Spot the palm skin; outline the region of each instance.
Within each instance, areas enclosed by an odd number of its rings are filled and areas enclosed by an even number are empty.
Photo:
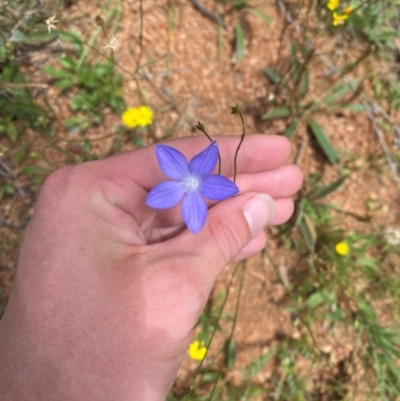
[[[172,385],[189,343],[191,332],[203,309],[218,275],[230,261],[246,257],[262,249],[266,241],[264,226],[251,230],[243,212],[258,193],[268,193],[275,199],[276,212],[269,224],[279,224],[287,220],[293,212],[293,202],[289,197],[297,191],[302,181],[301,171],[294,165],[284,165],[290,153],[290,143],[281,136],[248,135],[239,153],[237,184],[242,194],[211,207],[204,227],[196,236],[185,229],[178,207],[161,211],[146,207],[145,200],[149,190],[165,178],[158,166],[152,146],[126,153],[104,160],[61,169],[52,174],[42,188],[33,217],[26,230],[16,277],[5,314],[0,324],[0,389],[6,400],[163,400]],[[232,176],[232,161],[239,137],[217,137],[223,163],[222,175]],[[190,158],[208,145],[204,137],[177,139],[168,143]],[[265,218],[271,215],[271,210],[264,209]]]

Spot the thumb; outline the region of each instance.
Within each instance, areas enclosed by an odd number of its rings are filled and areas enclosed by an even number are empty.
[[[275,207],[273,199],[266,193],[246,193],[219,203],[210,208],[205,225],[199,233],[193,234],[188,230],[176,237],[173,241],[179,241],[181,250],[183,244],[186,252],[191,253],[195,256],[200,258],[201,264],[205,267],[209,267],[218,275],[225,266],[237,257],[242,250],[247,245],[259,234],[263,231],[266,226],[271,220],[275,211]],[[215,272],[216,267],[219,272]]]

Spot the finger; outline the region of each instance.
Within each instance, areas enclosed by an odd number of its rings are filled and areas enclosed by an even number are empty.
[[[293,213],[294,209],[294,202],[290,199],[281,199],[275,201],[275,211],[274,215],[268,225],[277,225],[282,224],[289,220]],[[251,240],[251,242],[245,246],[235,258],[235,261],[241,260],[249,257],[261,251],[265,246],[267,240],[265,231],[264,231]]]
[[[156,229],[156,236],[160,236],[167,238],[171,236],[171,232],[179,232],[183,223],[180,205],[178,205],[170,209],[157,211],[156,218],[153,228]],[[289,198],[284,198],[282,199],[275,199],[275,205],[276,209],[274,218],[270,222],[271,225],[278,225],[287,221],[293,212],[294,208],[293,200]],[[217,206],[214,204],[209,210]],[[150,242],[154,242],[152,238]],[[151,238],[155,237],[153,234]]]
[[[290,143],[285,137],[253,134],[246,137],[239,151],[237,161],[237,172],[248,174],[272,170],[284,164],[288,158],[291,150]],[[104,170],[111,179],[124,176],[135,182],[148,191],[160,182],[168,179],[161,170],[158,164],[153,145],[110,158],[104,161]],[[233,158],[240,139],[236,136],[216,137],[222,161],[222,175],[228,176],[233,174]],[[206,137],[186,137],[167,142],[171,146],[183,153],[188,160],[205,148],[209,143]]]
[[[303,176],[301,171],[296,165],[284,165],[272,171],[252,174],[242,174],[238,176],[236,183],[239,188],[241,193],[250,191],[267,193],[275,199],[289,197],[295,194],[301,187],[303,180]]]
[[[294,210],[294,203],[293,199],[289,198],[285,198],[283,199],[279,199],[275,200],[275,213],[269,224],[273,226],[283,224],[288,221],[293,214]]]

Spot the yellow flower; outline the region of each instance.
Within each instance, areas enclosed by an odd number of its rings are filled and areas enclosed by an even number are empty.
[[[352,13],[353,9],[353,8],[354,7],[350,6],[346,8],[345,8],[343,12],[344,12],[345,15],[350,15]]]
[[[349,252],[350,249],[348,244],[342,241],[335,245],[335,249],[336,253],[340,255],[341,256],[346,256]]]
[[[337,15],[339,14],[335,12],[333,14],[333,25],[336,26],[344,23],[344,21],[348,19],[349,16],[345,14],[341,15]]]
[[[153,120],[153,111],[149,107],[145,106],[138,107],[132,107],[125,110],[121,117],[124,124],[129,128],[144,127],[151,124]]]
[[[201,342],[197,340],[190,344],[188,351],[188,353],[191,359],[200,361],[204,359],[207,352],[207,348],[202,340]]]
[[[341,0],[329,0],[329,2],[327,4],[327,8],[331,10],[332,11],[333,11],[339,7],[340,1]]]

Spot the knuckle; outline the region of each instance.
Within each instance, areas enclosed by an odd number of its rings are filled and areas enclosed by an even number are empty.
[[[66,166],[58,169],[51,173],[47,178],[44,183],[42,187],[42,192],[50,191],[54,191],[54,189],[58,188],[63,187],[65,183],[68,178],[68,176],[73,168],[72,166]]]
[[[92,176],[91,172],[84,164],[76,166],[66,166],[58,169],[51,173],[44,183],[41,189],[39,199],[41,202],[49,206],[58,204],[70,198],[77,199],[91,187],[95,181]]]
[[[40,192],[40,199],[46,199],[50,197],[53,198],[57,197],[62,194],[67,186],[70,174],[73,167],[69,166],[65,166],[56,170],[48,176],[43,185]]]

